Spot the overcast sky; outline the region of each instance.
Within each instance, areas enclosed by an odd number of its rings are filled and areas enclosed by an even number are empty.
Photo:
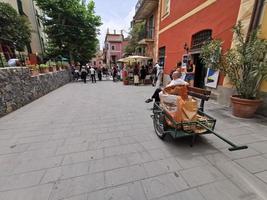
[[[111,33],[115,28],[118,32],[122,29],[128,32],[130,27],[130,23],[135,13],[135,6],[137,2],[137,0],[95,0],[96,8],[95,7],[96,14],[101,16],[103,25],[101,27],[101,36],[99,36],[100,42],[100,46],[102,49],[105,36],[106,32],[108,27]]]

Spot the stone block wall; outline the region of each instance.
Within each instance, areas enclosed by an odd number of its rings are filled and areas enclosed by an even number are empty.
[[[7,114],[25,105],[50,92],[68,83],[71,79],[70,72],[67,70],[50,73],[44,74],[37,76],[31,76],[29,69],[26,67],[14,67],[10,68],[0,68],[0,116]]]

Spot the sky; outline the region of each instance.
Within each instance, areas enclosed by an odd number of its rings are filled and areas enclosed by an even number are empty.
[[[118,34],[122,29],[129,33],[130,23],[132,20],[135,13],[135,6],[138,0],[95,0],[95,6],[96,6],[95,10],[96,14],[101,16],[103,25],[100,28],[101,34],[99,37],[100,42],[100,46],[102,49],[107,29],[109,28],[110,33],[111,31],[112,33],[115,28]],[[125,36],[126,35],[128,34],[124,32]]]

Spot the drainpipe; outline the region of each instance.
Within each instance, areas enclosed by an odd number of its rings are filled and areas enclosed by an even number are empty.
[[[251,19],[248,31],[247,38],[247,40],[251,32],[257,28],[258,28],[260,21],[261,16],[263,11],[264,3],[265,0],[255,0],[255,2],[253,10]]]
[[[33,12],[34,13],[34,17],[36,24],[38,36],[39,40],[42,53],[42,59],[44,55],[44,47],[42,43],[40,32],[40,28],[38,22],[37,21],[37,17],[39,16],[37,16],[33,0],[31,0]]]

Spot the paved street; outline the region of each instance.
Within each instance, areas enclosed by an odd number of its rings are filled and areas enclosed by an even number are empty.
[[[151,94],[154,88],[148,86],[144,87],[124,86],[120,83],[106,81],[96,84],[70,83],[18,110],[0,119],[0,200],[112,200],[149,200],[153,199],[168,200],[260,200],[267,199],[267,125],[266,119],[240,120],[231,116],[229,110],[211,102],[207,103],[207,112],[218,119],[217,131],[237,143],[248,144],[249,148],[241,151],[229,152],[226,144],[214,136],[209,135],[199,138],[193,148],[189,147],[190,140],[174,140],[167,138],[163,142],[155,135],[150,117],[152,104],[145,104],[144,100]]]

